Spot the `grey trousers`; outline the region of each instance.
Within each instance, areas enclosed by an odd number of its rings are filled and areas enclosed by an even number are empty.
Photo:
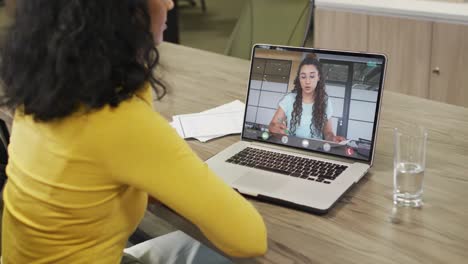
[[[180,231],[176,231],[150,240],[149,240],[125,249],[121,264],[204,264],[227,264],[232,262],[228,259],[200,243],[184,233]]]

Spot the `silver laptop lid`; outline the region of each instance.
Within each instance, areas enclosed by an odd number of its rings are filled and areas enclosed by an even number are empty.
[[[253,47],[248,93],[242,133],[242,139],[246,140],[278,145],[345,158],[372,164],[374,155],[380,108],[382,99],[386,62],[386,58],[383,54],[360,53],[330,50],[258,44]]]

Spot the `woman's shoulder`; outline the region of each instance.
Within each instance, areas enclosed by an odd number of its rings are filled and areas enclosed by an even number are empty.
[[[296,97],[297,94],[294,92],[290,92],[286,93],[283,97],[282,100],[287,101],[294,101]]]
[[[123,137],[128,134],[131,130],[142,130],[145,126],[145,122],[154,122],[153,117],[159,114],[154,111],[151,102],[151,91],[142,90],[138,93],[136,93],[131,97],[119,103],[117,106],[113,107],[106,105],[100,109],[91,111],[86,114],[87,123],[103,133],[106,134],[108,133],[114,135],[122,134]]]
[[[281,98],[279,102],[279,106],[283,108],[283,110],[287,111],[290,107],[291,108],[295,100],[296,94],[291,92],[290,92],[288,93],[287,93]]]

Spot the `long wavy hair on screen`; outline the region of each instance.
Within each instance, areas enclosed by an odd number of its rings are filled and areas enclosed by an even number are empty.
[[[322,134],[323,129],[327,121],[327,117],[325,111],[327,107],[328,96],[325,90],[325,77],[322,70],[321,64],[315,55],[316,54],[312,54],[303,59],[299,66],[296,77],[294,81],[294,87],[292,91],[294,93],[296,93],[296,97],[293,106],[290,125],[291,126],[290,130],[293,135],[295,135],[295,132],[298,126],[301,122],[302,110],[302,88],[300,82],[300,74],[301,70],[304,65],[313,65],[317,68],[318,74],[320,78],[315,89],[314,94],[314,105],[312,114],[312,118],[310,127],[310,131],[311,137],[317,136]]]
[[[133,96],[135,92],[143,87],[145,83],[150,83],[160,100],[166,92],[164,85],[154,77],[154,71],[158,63],[159,57],[151,31],[151,19],[148,7],[148,0],[18,0],[13,24],[9,29],[1,51],[0,77],[4,91],[0,104],[14,109],[20,107],[25,114],[33,116],[36,121],[49,121],[66,117],[82,107],[90,111],[106,106],[116,107],[121,102]]]

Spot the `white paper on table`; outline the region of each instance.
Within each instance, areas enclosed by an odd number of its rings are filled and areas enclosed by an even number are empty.
[[[233,112],[237,112],[235,111],[241,112],[242,117],[244,114],[245,108],[245,104],[238,100],[236,100],[231,102],[211,109],[201,112],[200,113],[200,114],[205,113],[214,113]],[[179,119],[180,115],[175,115],[177,116],[173,116],[173,122],[170,123],[171,125],[177,132],[181,137],[185,138],[180,124],[180,120]],[[206,136],[200,136],[194,137],[198,140],[202,142],[206,142],[206,141],[219,137],[227,135],[225,134],[216,134],[218,135]],[[242,127],[242,123],[241,126],[239,127]],[[239,132],[236,133],[240,133],[240,130]]]
[[[245,109],[245,104],[238,100],[236,100],[231,102],[214,108],[201,112],[199,113],[209,113],[218,112],[237,111],[242,111],[242,113]]]
[[[225,135],[235,133],[240,133],[242,128],[243,117],[243,112],[235,111],[236,112],[214,113],[206,113],[192,114],[182,115],[178,116],[179,124],[181,128],[182,132],[184,138],[197,137],[215,136],[220,135]]]
[[[245,104],[238,100],[213,108],[202,112],[200,113],[208,113],[223,112],[234,111],[238,111],[242,112],[242,115],[244,115],[245,108]],[[203,137],[196,137],[196,139],[202,142],[205,142],[212,139],[219,137],[226,136],[222,134],[219,135]]]
[[[179,116],[173,116],[173,120],[170,124],[176,131],[179,135],[180,137],[184,138],[183,131],[182,133],[182,128],[180,127],[180,123],[178,117]]]

